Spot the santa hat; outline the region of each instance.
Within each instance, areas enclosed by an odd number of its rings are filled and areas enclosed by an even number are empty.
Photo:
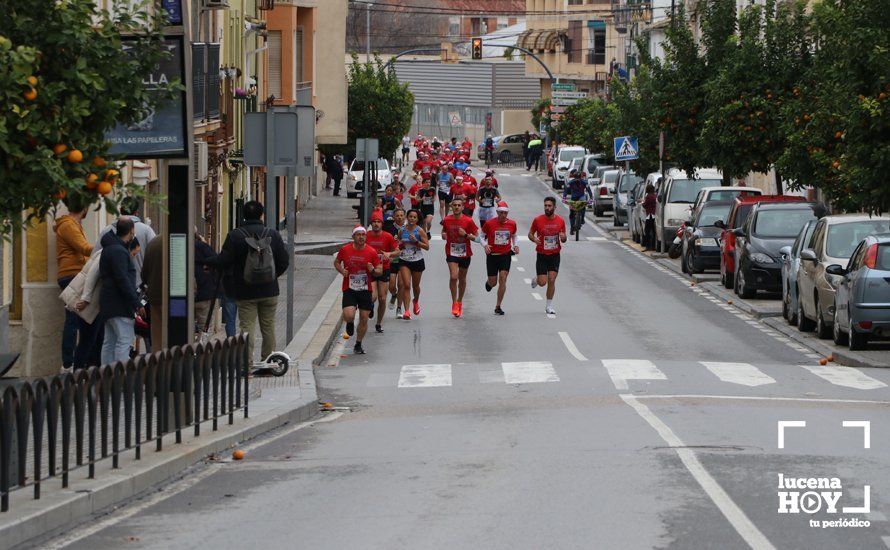
[[[496,211],[499,212],[509,212],[509,208],[506,202],[504,201],[500,201],[497,206]]]

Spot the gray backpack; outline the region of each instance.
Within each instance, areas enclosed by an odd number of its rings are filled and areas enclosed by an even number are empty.
[[[264,229],[260,236],[253,236],[244,229],[240,229],[244,236],[248,251],[245,261],[243,276],[245,283],[249,285],[261,285],[273,282],[276,278],[276,273],[274,259],[271,247],[272,237],[268,229]]]

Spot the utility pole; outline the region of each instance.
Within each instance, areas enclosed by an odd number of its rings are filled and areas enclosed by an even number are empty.
[[[366,61],[370,61],[371,49],[371,44],[370,9],[372,2],[370,1],[366,3],[366,54],[367,58]]]

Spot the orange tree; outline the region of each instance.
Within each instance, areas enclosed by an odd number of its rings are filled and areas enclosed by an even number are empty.
[[[144,107],[156,101],[142,88],[142,77],[152,70],[164,54],[161,31],[164,15],[145,8],[127,9],[122,7],[112,12],[100,11],[95,0],[18,0],[6,3],[0,14],[0,142],[0,234],[6,234],[33,219],[43,219],[64,196],[81,195],[88,204],[102,198],[113,212],[116,206],[111,200],[113,187],[123,185],[108,151],[110,144],[105,141],[105,132],[118,123],[132,123],[141,119]],[[125,53],[122,47],[122,35],[132,36],[132,49]]]

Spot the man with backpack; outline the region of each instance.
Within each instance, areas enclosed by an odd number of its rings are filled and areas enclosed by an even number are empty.
[[[228,233],[217,262],[221,268],[232,268],[232,289],[226,289],[233,293],[237,303],[240,331],[250,334],[249,353],[252,361],[255,338],[254,325],[258,319],[262,338],[262,361],[276,349],[275,332],[275,321],[279,290],[277,278],[284,274],[290,261],[282,238],[278,231],[266,228],[262,221],[264,206],[256,201],[249,201],[243,205],[244,224]]]

